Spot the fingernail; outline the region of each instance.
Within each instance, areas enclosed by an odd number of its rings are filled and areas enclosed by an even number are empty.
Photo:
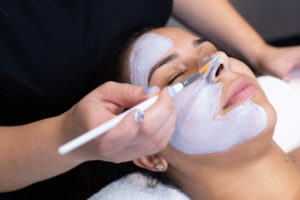
[[[170,95],[174,100],[176,96],[177,95],[175,90],[172,86],[168,86],[168,89],[167,87],[169,95]]]
[[[134,115],[134,120],[138,125],[142,123],[144,116],[144,112],[140,110],[137,110]]]
[[[154,91],[157,87],[156,86],[152,86],[152,87],[147,88],[144,90],[144,94],[149,94]]]
[[[158,170],[156,171],[161,171],[159,172],[163,171],[164,167],[161,163],[159,163],[155,165],[155,168]]]

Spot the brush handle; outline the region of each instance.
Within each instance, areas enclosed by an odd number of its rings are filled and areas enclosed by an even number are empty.
[[[121,121],[130,111],[134,110],[138,110],[144,111],[147,109],[157,101],[158,97],[158,95],[152,97],[133,107],[125,112],[124,112],[110,120],[87,132],[81,135],[65,144],[60,147],[59,146],[58,152],[62,155],[63,155],[73,150],[90,141],[103,134],[117,125],[121,122]]]
[[[65,144],[60,147],[59,146],[58,152],[62,155],[67,153],[94,139],[99,136],[103,134],[114,127],[120,123],[122,119],[126,116],[126,114],[133,110],[138,109],[142,111],[144,111],[147,109],[157,101],[158,97],[159,96],[154,96],[139,104],[108,121],[89,131],[85,133]],[[208,63],[197,73],[191,76],[183,81],[172,86],[178,94],[183,88],[191,83],[197,79],[202,73],[206,71],[208,66],[212,64],[219,59],[219,56],[216,56]]]

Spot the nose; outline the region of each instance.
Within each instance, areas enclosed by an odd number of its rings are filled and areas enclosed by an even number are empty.
[[[219,56],[219,62],[217,66],[213,69],[210,75],[210,81],[215,83],[220,81],[220,78],[225,71],[229,69],[229,63],[228,56],[223,52],[217,52],[213,55],[218,56]]]

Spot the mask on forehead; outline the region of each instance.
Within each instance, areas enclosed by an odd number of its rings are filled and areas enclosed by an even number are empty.
[[[154,65],[171,49],[173,45],[173,41],[170,39],[155,33],[147,33],[142,36],[136,41],[130,54],[129,61],[129,66],[131,82],[132,84],[141,86],[148,87],[148,77],[151,70]]]
[[[218,113],[221,94],[223,83],[212,83],[210,80],[210,74],[206,78],[197,80],[186,88],[176,97],[175,104],[177,111],[176,128],[173,136],[170,142],[173,147],[185,153],[192,154],[200,154],[222,152],[233,146],[241,143],[257,135],[263,131],[267,124],[266,119],[267,119],[266,114],[263,108],[254,103],[249,99],[234,109],[229,112],[224,116],[220,116]]]

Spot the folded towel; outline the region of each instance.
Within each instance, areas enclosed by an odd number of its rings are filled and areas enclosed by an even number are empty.
[[[105,187],[97,193],[88,199],[91,200],[163,200],[190,200],[189,197],[179,190],[171,186],[160,183],[159,181],[153,178],[148,177],[140,173],[133,173],[122,178],[116,181],[111,183]]]

